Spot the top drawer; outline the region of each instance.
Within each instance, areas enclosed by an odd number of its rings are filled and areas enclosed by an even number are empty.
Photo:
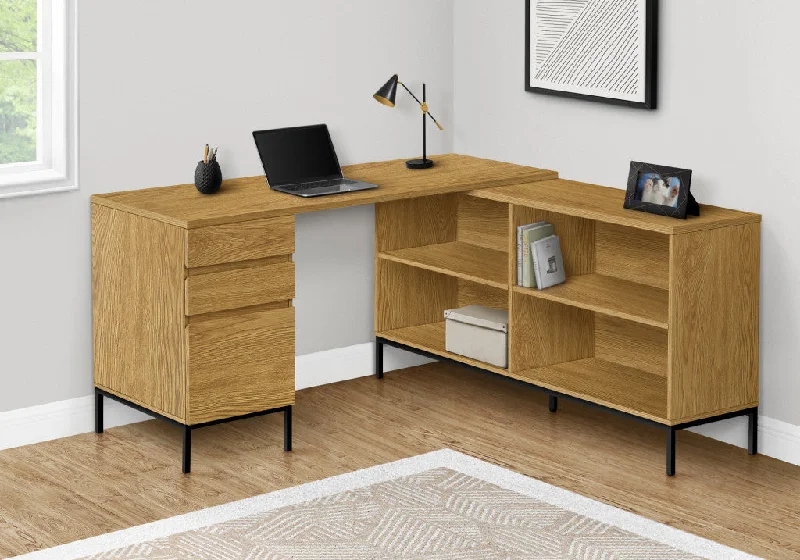
[[[293,254],[295,245],[294,224],[294,216],[280,217],[206,227],[188,230],[186,234],[186,266],[190,268],[259,259],[279,255]]]

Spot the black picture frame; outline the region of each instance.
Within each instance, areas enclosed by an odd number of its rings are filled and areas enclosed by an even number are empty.
[[[645,33],[645,102],[637,102],[621,99],[590,95],[531,86],[531,0],[526,0],[525,15],[525,88],[528,92],[568,98],[579,99],[602,103],[648,110],[653,110],[657,109],[658,77],[658,42],[659,0],[646,0]]]
[[[681,219],[686,219],[688,215],[699,216],[699,207],[691,192],[692,170],[631,161],[626,194],[624,204],[624,208]],[[663,178],[677,178],[680,182],[677,204],[675,207],[637,200],[637,192],[641,174],[653,174]]]

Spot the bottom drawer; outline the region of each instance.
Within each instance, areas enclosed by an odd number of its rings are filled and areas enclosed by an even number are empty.
[[[244,312],[192,322],[186,327],[188,395],[188,424],[193,425],[294,404],[295,387],[294,364],[294,307],[273,310]]]

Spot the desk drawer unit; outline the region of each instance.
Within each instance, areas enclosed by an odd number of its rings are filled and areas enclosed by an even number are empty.
[[[294,216],[282,217],[219,225],[187,230],[186,239],[186,266],[190,268],[211,266],[220,264],[254,260],[281,255],[291,255],[295,248]]]
[[[244,311],[190,322],[186,329],[186,355],[188,390],[188,421],[193,425],[283,407],[294,403],[295,380],[294,375],[294,307],[261,311]]]
[[[284,446],[289,451],[291,444],[291,409],[295,399],[294,358],[294,262],[294,217],[279,217],[190,229],[100,205],[92,204],[92,231],[95,382],[97,397],[96,431],[103,431],[102,397],[111,397],[184,427],[184,472],[190,472],[191,431],[205,425],[278,411],[284,411]]]
[[[283,300],[288,301],[294,297],[295,286],[294,282],[295,264],[285,259],[283,262],[268,262],[258,261],[252,266],[240,266],[227,270],[220,270],[196,274],[190,269],[186,284],[186,315],[191,316],[260,305]]]

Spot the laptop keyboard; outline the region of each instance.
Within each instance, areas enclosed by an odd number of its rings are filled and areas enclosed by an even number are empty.
[[[292,186],[292,190],[297,191],[325,188],[333,186],[349,185],[358,182],[350,179],[330,179],[328,180],[318,180]]]

